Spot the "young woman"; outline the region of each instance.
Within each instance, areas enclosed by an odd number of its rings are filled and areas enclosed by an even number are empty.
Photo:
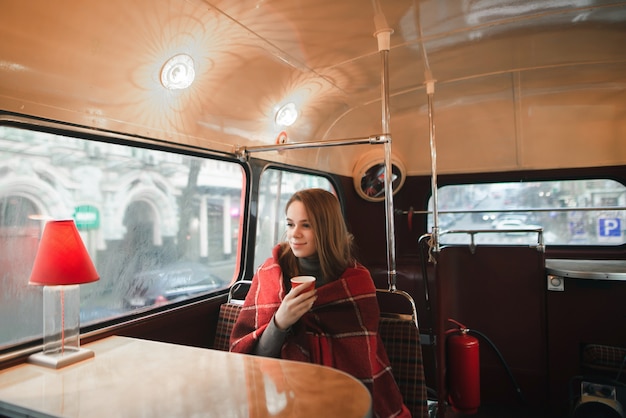
[[[231,334],[230,347],[231,351],[316,363],[337,368],[364,382],[372,395],[374,414],[379,417],[410,417],[391,372],[387,355],[378,333],[379,315],[375,286],[368,270],[355,261],[352,252],[352,237],[345,225],[338,200],[332,193],[319,189],[308,189],[295,192],[286,205],[286,241],[274,247],[271,257],[257,270],[238,319]],[[316,276],[315,290],[308,290],[303,286],[291,288],[290,278],[301,275]]]

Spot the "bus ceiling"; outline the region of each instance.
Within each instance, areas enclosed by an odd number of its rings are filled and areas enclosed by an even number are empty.
[[[2,111],[134,136],[231,153],[236,149],[370,137],[383,133],[393,138],[393,155],[406,167],[407,175],[428,175],[431,171],[430,114],[437,129],[438,171],[443,174],[625,164],[626,148],[619,145],[626,128],[626,1],[587,0],[523,1],[513,0],[441,1],[275,0],[270,2],[213,0],[173,0],[166,2],[114,0],[90,4],[74,0],[38,1],[5,0],[0,15],[0,107]],[[351,147],[312,147],[264,153],[264,158],[350,176],[361,153],[371,150],[370,143]],[[389,108],[388,130],[382,128],[380,30],[389,32],[388,80]]]

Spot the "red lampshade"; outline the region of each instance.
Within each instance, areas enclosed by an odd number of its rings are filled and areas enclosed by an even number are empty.
[[[58,221],[50,221],[46,223],[34,263],[29,284],[49,286],[83,284],[99,280],[99,276],[95,268],[73,220],[62,220]]]

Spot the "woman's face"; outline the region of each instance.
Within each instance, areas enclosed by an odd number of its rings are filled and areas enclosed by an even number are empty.
[[[286,222],[287,226],[287,238],[292,251],[297,258],[313,256],[317,252],[314,232],[308,218],[308,213],[303,203],[299,201],[293,201],[288,207],[286,212],[287,216]]]

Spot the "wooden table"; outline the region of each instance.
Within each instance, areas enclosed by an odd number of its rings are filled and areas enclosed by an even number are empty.
[[[38,417],[62,416],[67,417],[320,417],[371,417],[371,396],[363,384],[347,374],[331,368],[305,363],[267,358],[130,338],[114,336],[86,345],[96,353],[94,358],[57,370],[26,364],[20,365],[0,371],[0,415]]]

